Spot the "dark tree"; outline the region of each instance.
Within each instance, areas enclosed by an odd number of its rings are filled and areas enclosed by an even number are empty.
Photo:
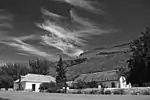
[[[50,66],[49,67],[49,62],[46,60],[36,59],[38,60],[35,60],[29,61],[30,71],[30,73],[39,74],[45,75],[49,74],[49,70]]]
[[[4,89],[8,90],[8,88],[12,88],[13,86],[13,78],[11,76],[5,75],[0,75],[0,88],[6,88]]]
[[[8,64],[6,65],[5,65],[1,67],[0,68],[0,87],[3,88],[8,88],[12,87],[13,83],[13,81],[17,80],[18,78],[19,80],[19,84],[21,80],[21,75],[26,75],[29,71],[29,69],[25,66],[21,64]],[[21,88],[21,85],[18,87]]]
[[[29,69],[25,66],[21,64],[8,64],[6,65],[5,65],[1,67],[0,68],[0,75],[7,75],[12,77],[14,79],[12,80],[16,80],[19,79],[20,75],[26,75],[29,71]]]
[[[132,55],[128,61],[129,62],[128,66],[130,70],[127,77],[127,82],[131,82],[131,84],[138,84],[138,86],[143,86],[144,84],[142,83],[149,83],[150,81],[150,77],[149,79],[150,73],[150,29],[148,26],[145,31],[146,32],[142,32],[142,35],[137,39],[133,41],[130,45],[131,50],[132,54]]]
[[[57,74],[56,78],[57,88],[60,89],[63,87],[65,87],[65,93],[66,91],[66,85],[67,87],[66,80],[67,82],[66,73],[66,67],[64,66],[63,65],[62,57],[60,57],[60,61],[59,59],[56,69]]]

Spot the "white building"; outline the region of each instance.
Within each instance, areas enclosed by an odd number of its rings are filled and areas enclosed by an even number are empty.
[[[21,77],[21,87],[24,89],[22,90],[29,91],[39,92],[39,88],[41,83],[56,82],[54,77],[46,75],[32,74],[28,74],[26,75]],[[14,84],[14,89],[17,90],[19,86],[18,82],[19,84],[19,79],[15,81]]]

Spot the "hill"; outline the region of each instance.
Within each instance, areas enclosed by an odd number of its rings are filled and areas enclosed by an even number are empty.
[[[101,48],[98,48],[85,52],[79,57],[83,58],[87,58],[87,60],[80,64],[76,65],[73,66],[68,68],[68,72],[67,75],[69,80],[71,80],[78,76],[79,75],[85,73],[89,73],[101,71],[111,70],[119,68],[127,68],[127,61],[129,58],[131,53],[129,49],[129,43],[127,43],[125,44],[119,45],[111,47],[103,48],[105,47]]]
[[[65,66],[67,66],[67,76],[68,80],[72,80],[77,77],[81,74],[85,74],[94,72],[105,71],[110,70],[123,68],[127,69],[127,61],[129,58],[131,54],[131,52],[129,48],[129,43],[125,43],[125,44],[118,45],[110,47],[105,47],[95,48],[91,50],[89,50],[81,54],[80,57],[73,60],[67,60],[63,61]],[[50,63],[53,64],[49,66],[51,66],[49,72],[52,76],[56,77],[56,71],[55,67],[57,63],[57,62]]]

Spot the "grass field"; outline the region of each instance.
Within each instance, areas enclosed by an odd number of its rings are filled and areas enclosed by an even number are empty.
[[[128,95],[124,96],[118,95],[119,96],[107,95],[93,95],[77,94],[57,94],[43,93],[27,92],[0,92],[0,100],[150,100],[150,96],[132,96]]]

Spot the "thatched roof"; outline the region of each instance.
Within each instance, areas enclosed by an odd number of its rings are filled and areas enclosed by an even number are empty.
[[[78,81],[91,82],[91,81],[100,82],[113,81],[118,80],[120,76],[119,77],[118,70],[111,70],[111,71],[97,72],[96,73],[82,74],[77,78],[74,80],[74,83],[78,82]]]

